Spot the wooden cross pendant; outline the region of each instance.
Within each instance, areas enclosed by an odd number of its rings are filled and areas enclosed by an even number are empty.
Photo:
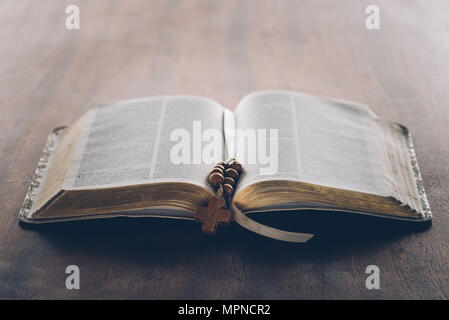
[[[196,212],[195,217],[198,221],[199,219],[202,223],[202,232],[209,234],[214,234],[219,223],[229,224],[231,220],[231,211],[229,210],[223,209],[224,201],[223,197],[213,197],[209,202],[207,207],[199,207]]]

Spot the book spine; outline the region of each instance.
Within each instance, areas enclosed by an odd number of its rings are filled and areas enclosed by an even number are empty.
[[[32,216],[35,202],[38,198],[41,189],[43,184],[56,149],[57,145],[59,141],[61,131],[67,127],[58,127],[53,130],[49,135],[40,158],[36,169],[25,197],[22,207],[19,212],[18,218],[22,221],[27,222],[32,222]]]

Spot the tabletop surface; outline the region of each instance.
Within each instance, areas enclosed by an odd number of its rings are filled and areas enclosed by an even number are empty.
[[[449,298],[449,165],[449,26],[447,1],[415,1],[412,7],[408,1],[375,1],[380,10],[380,30],[368,30],[365,25],[367,1],[84,1],[16,1],[8,0],[0,3],[0,224],[0,298],[147,298],[151,299],[202,298],[310,299]],[[366,103],[383,118],[406,125],[412,132],[425,187],[434,217],[432,225],[393,222],[373,218],[307,213],[304,224],[317,229],[318,236],[307,245],[296,245],[265,239],[234,225],[220,229],[215,236],[202,235],[197,223],[144,219],[125,219],[57,224],[31,228],[18,223],[17,216],[47,136],[54,127],[71,123],[90,107],[98,103],[153,95],[190,94],[210,97],[232,110],[244,95],[259,89],[287,89]],[[80,9],[80,30],[67,30],[65,7],[77,3]],[[65,285],[67,265],[79,266],[81,278],[80,290],[68,290]],[[365,285],[369,264],[380,268],[380,290],[368,290]]]

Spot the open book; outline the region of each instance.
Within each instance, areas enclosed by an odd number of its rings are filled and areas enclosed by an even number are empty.
[[[233,220],[250,230],[278,239],[292,241],[306,241],[311,235],[278,230],[249,219],[246,213],[274,211],[309,209],[352,212],[390,218],[420,221],[431,220],[431,213],[423,186],[410,134],[405,127],[380,119],[365,105],[286,91],[271,90],[252,93],[241,100],[234,113],[210,99],[191,96],[160,96],[105,104],[91,109],[70,126],[57,128],[50,134],[19,215],[21,221],[34,223],[123,216],[130,217],[162,217],[194,220],[196,208],[206,205],[214,195],[214,191],[207,181],[208,173],[216,161],[235,157],[243,164],[243,171],[230,204],[233,209]]]

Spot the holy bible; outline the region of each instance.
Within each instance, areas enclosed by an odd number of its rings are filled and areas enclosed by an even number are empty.
[[[253,93],[243,98],[233,113],[211,99],[192,96],[163,96],[129,100],[101,105],[91,109],[71,125],[54,129],[49,136],[19,215],[21,221],[29,223],[42,223],[73,220],[119,217],[158,217],[195,220],[195,213],[216,197],[216,190],[208,182],[209,172],[216,162],[234,158],[242,164],[242,171],[230,198],[224,202],[224,208],[232,212],[231,219],[246,228],[266,236],[282,240],[300,242],[307,241],[312,235],[276,229],[250,219],[248,213],[276,212],[280,217],[284,211],[319,210],[357,213],[395,219],[426,221],[432,218],[422,181],[410,133],[404,126],[381,119],[365,105],[289,91],[268,90]]]

